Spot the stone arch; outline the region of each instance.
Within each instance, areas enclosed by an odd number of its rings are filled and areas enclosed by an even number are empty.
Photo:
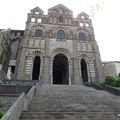
[[[25,70],[29,68],[26,68],[29,66],[30,71],[29,69],[30,73],[29,71],[29,79],[32,79],[32,74],[33,70],[32,72],[34,65],[34,60],[36,56],[40,57],[40,67],[39,80],[41,79],[43,66],[43,54],[41,50],[35,49],[37,50],[30,51],[26,53],[26,59],[25,66]]]
[[[90,59],[88,54],[86,53],[81,54],[80,52],[79,57],[79,58],[84,59],[87,61],[89,61],[89,59]]]
[[[68,59],[64,54],[60,53],[56,55],[55,56],[53,60],[53,84],[69,84],[69,68]]]
[[[51,57],[54,57],[56,54],[61,53],[62,53],[67,56],[67,57],[70,61],[70,58],[72,58],[72,54],[68,49],[62,48],[56,48],[58,49],[53,49],[51,53]]]
[[[60,31],[64,31],[65,36],[64,39],[67,38],[67,32],[65,28],[61,27],[57,29],[56,29],[55,33],[55,37],[59,39],[58,36],[58,32]]]
[[[36,31],[35,29],[35,37],[42,37],[43,35],[43,31],[41,29],[37,29]]]
[[[37,23],[32,26],[31,35],[34,36],[35,36],[35,31],[37,30],[41,30],[43,33],[42,37],[43,36],[47,35],[46,34],[46,30],[45,26],[40,24],[41,23]]]
[[[80,40],[79,37],[80,33],[84,34],[86,36],[86,40],[90,40],[90,33],[87,29],[83,28],[78,28],[77,31],[77,37],[78,35],[77,39]]]
[[[86,54],[79,54],[79,65],[81,78],[83,82],[90,82],[90,74],[89,63],[90,59],[88,55]]]
[[[56,39],[57,37],[57,31],[62,30],[65,32],[65,38],[67,38],[69,30],[69,28],[68,27],[58,26],[60,27],[55,27],[54,26],[53,31],[55,34]]]
[[[34,61],[34,60],[36,56],[39,56],[40,58],[40,68],[39,77],[39,81],[42,77],[43,65],[43,54],[41,50],[35,49],[37,50],[34,50],[30,53],[32,53],[32,60],[34,64]],[[32,66],[32,70],[33,70],[34,65],[33,63]],[[32,77],[32,72],[31,70],[31,79]]]
[[[50,70],[51,80],[51,85],[53,82],[53,63],[54,57],[58,54],[62,54],[66,56],[68,60],[69,72],[69,84],[71,84],[71,80],[72,70],[71,58],[73,57],[71,53],[68,49],[60,48],[56,48],[58,49],[53,49],[51,52],[50,66]]]
[[[34,50],[30,53],[32,53],[32,56],[36,56],[37,55],[41,57],[43,56],[43,54],[41,50],[37,49],[35,50]]]
[[[60,29],[62,30],[58,30],[57,33],[57,38],[60,39],[65,39],[66,38],[66,34],[64,30]]]

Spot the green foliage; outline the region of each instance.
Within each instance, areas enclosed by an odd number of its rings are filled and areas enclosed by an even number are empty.
[[[112,76],[107,76],[105,79],[105,84],[109,84],[108,85],[114,86],[114,84],[115,78]]]
[[[120,73],[118,73],[118,77],[120,77]]]
[[[0,109],[0,118],[2,118],[4,116],[5,112],[1,107]]]
[[[107,76],[105,79],[105,84],[115,87],[120,87],[120,77]]]

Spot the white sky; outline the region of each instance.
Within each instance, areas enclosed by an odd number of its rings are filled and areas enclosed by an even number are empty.
[[[14,29],[25,29],[25,24],[27,17],[27,12],[28,14],[30,10],[37,6],[38,6],[43,10],[45,14],[47,14],[47,10],[52,7],[57,5],[58,4],[63,4],[67,7],[73,11],[74,17],[75,17],[82,11],[87,12],[85,13],[90,14],[91,6],[94,11],[95,9],[95,5],[100,1],[100,7],[99,11],[95,11],[95,16],[91,19],[93,20],[93,24],[95,35],[96,40],[99,46],[101,57],[102,61],[120,61],[120,44],[119,46],[120,36],[119,37],[120,31],[119,29],[120,25],[120,4],[119,0],[4,0],[0,0],[0,29],[5,29],[9,28]]]

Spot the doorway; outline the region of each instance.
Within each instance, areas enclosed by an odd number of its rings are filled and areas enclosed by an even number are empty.
[[[82,78],[83,82],[88,82],[88,74],[87,65],[85,59],[81,59],[81,70]]]
[[[53,66],[53,84],[69,84],[69,68],[68,61],[67,57],[63,54],[58,54],[54,57]]]
[[[34,60],[33,67],[32,76],[32,80],[39,80],[40,69],[40,65],[41,61],[39,56],[36,56]]]

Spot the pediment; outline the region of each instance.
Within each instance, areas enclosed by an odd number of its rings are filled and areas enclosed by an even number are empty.
[[[42,9],[38,7],[33,8],[31,11],[33,13],[37,12],[41,14],[43,14],[44,13]]]
[[[64,10],[64,13],[66,11],[70,14],[74,13],[68,8],[62,4],[59,4],[47,10],[50,12],[56,10],[60,10],[60,9]]]
[[[83,12],[82,12],[78,14],[77,18],[81,18],[83,16],[88,19],[89,19],[89,15],[87,13]]]

